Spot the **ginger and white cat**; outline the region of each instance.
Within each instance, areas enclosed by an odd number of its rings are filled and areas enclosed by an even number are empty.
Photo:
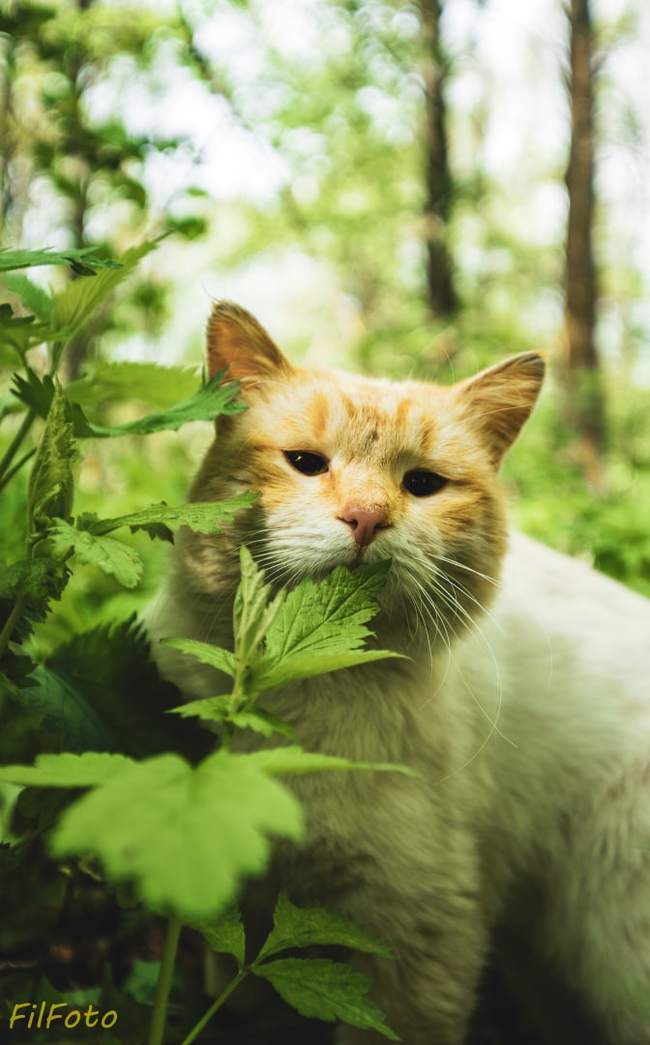
[[[507,536],[498,464],[535,404],[545,368],[538,354],[522,354],[452,387],[294,368],[250,314],[229,303],[218,303],[207,328],[209,369],[240,379],[247,411],[218,421],[218,435],[192,486],[191,499],[207,501],[251,487],[260,492],[259,504],[215,538],[186,531],[177,542],[172,573],[152,627],[153,636],[183,635],[227,645],[232,597],[238,578],[238,546],[244,541],[278,583],[324,574],[336,565],[391,558],[390,580],[376,625],[379,644],[410,656],[312,679],[273,695],[266,706],[292,724],[304,748],[360,759],[408,763],[420,776],[357,773],[316,774],[291,779],[308,815],[308,841],[301,851],[280,851],[275,872],[294,898],[337,906],[388,941],[396,960],[362,959],[388,1023],[407,1045],[461,1045],[495,924],[505,924],[579,996],[605,1039],[615,1045],[650,1044],[650,603],[585,566],[521,536]],[[161,667],[190,697],[219,692],[210,670],[162,649]],[[341,1027],[341,1042],[375,1041],[372,1033]]]

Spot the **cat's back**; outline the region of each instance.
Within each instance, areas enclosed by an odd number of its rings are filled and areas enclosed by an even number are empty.
[[[591,677],[606,672],[610,683],[618,679],[632,679],[638,671],[638,680],[648,692],[650,664],[650,601],[581,561],[558,552],[521,534],[513,533],[505,560],[500,591],[495,608],[495,616],[506,632],[526,632],[529,646],[538,651],[546,645],[549,657],[557,658],[556,667],[560,667],[570,654]]]
[[[499,593],[482,628],[483,663],[492,662],[492,710],[499,710],[500,735],[488,746],[495,770],[528,779],[534,774],[541,790],[553,779],[570,791],[576,778],[594,775],[594,780],[615,763],[650,756],[650,601],[586,565],[524,536],[514,534],[505,561]]]

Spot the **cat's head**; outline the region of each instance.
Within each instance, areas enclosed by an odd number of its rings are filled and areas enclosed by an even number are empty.
[[[207,455],[191,492],[194,500],[208,500],[251,488],[259,492],[258,507],[240,515],[228,532],[216,538],[188,534],[181,557],[196,593],[217,595],[236,576],[238,543],[245,542],[271,577],[283,583],[307,576],[321,576],[336,565],[392,559],[391,591],[396,607],[424,620],[432,633],[455,632],[490,599],[505,546],[504,507],[497,476],[500,461],[532,410],[543,380],[544,363],[537,353],[514,356],[468,380],[447,387],[415,381],[395,382],[326,370],[307,370],[292,366],[253,317],[232,303],[216,303],[208,325],[208,364],[210,376],[222,370],[240,382],[247,411],[219,421],[217,441]]]

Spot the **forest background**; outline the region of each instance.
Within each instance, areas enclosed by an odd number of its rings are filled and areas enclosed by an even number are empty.
[[[296,0],[15,3],[0,1],[0,247],[85,249],[109,259],[149,239],[167,234],[69,345],[59,371],[72,398],[103,424],[120,424],[193,395],[201,369],[205,321],[214,297],[230,297],[254,312],[292,359],[382,374],[449,381],[524,349],[542,349],[550,362],[550,378],[538,409],[504,469],[516,525],[650,596],[650,79],[650,7],[642,0],[419,0]],[[199,422],[181,432],[87,441],[76,485],[78,511],[120,516],[153,501],[180,504],[212,430]],[[146,563],[142,580],[129,590],[91,564],[77,568],[57,607],[30,639],[30,653],[40,659],[77,634],[141,611],[155,592],[167,560],[165,543],[127,535]],[[2,559],[11,564],[22,554],[29,468],[14,468],[12,447],[25,409],[8,387],[16,356],[1,331],[0,455],[12,454],[0,491]],[[0,300],[21,316],[26,301],[38,316],[38,287],[58,292],[77,277],[73,267],[45,267],[0,280]],[[34,373],[45,373],[48,354],[37,347],[29,354]],[[38,421],[20,447],[29,456],[43,429]]]
[[[79,1],[50,4],[3,3],[0,27],[0,242],[5,246],[96,247],[110,256],[165,230],[175,233],[141,264],[113,310],[107,308],[79,338],[66,359],[67,378],[102,376],[118,360],[140,365],[96,384],[96,405],[109,414],[116,400],[121,420],[141,404],[165,406],[171,391],[148,380],[145,362],[201,366],[204,323],[213,297],[231,297],[255,313],[295,361],[334,364],[399,378],[411,375],[448,381],[518,351],[533,348],[547,352],[552,374],[542,405],[505,470],[518,525],[650,595],[650,89],[645,67],[650,42],[650,11],[643,0],[572,1],[456,0],[410,3],[314,0],[134,4]],[[77,495],[86,511],[111,502],[113,515],[132,507],[132,493],[177,504],[210,434],[205,425],[181,439],[168,434],[96,444],[82,466]],[[143,585],[127,595],[94,570],[78,571],[56,616],[57,638],[145,603],[155,588],[166,553],[153,543]],[[12,521],[24,513],[25,484],[17,480],[2,491],[1,522],[7,560],[12,558]],[[34,282],[57,287],[71,275],[64,268],[32,271]],[[18,304],[6,287],[0,299]]]

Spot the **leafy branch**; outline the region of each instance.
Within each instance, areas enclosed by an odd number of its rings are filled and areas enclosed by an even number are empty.
[[[319,584],[306,579],[290,591],[274,591],[247,548],[241,548],[241,579],[233,600],[233,650],[181,638],[167,641],[181,655],[193,657],[231,680],[230,692],[178,706],[148,658],[147,644],[132,620],[77,636],[40,664],[26,655],[22,644],[62,594],[77,561],[93,564],[128,587],[138,585],[144,569],[137,551],[114,535],[122,529],[170,541],[181,526],[213,535],[256,501],[253,491],[214,503],[154,504],[111,518],[74,513],[74,466],[84,439],[146,434],[242,411],[237,384],[219,374],[192,393],[186,370],[145,367],[147,381],[158,388],[157,411],[116,426],[93,421],[87,416],[134,376],[133,364],[106,366],[95,383],[83,377],[64,389],[55,377],[65,348],[109,293],[156,244],[148,243],[127,253],[117,265],[100,266],[94,258],[41,252],[0,253],[1,264],[77,263],[83,274],[52,298],[22,275],[6,279],[32,316],[15,317],[7,305],[0,308],[0,344],[20,360],[22,372],[14,375],[13,395],[25,412],[0,464],[0,488],[33,457],[27,488],[24,556],[0,571],[0,703],[11,712],[0,744],[3,759],[21,757],[33,763],[0,765],[0,780],[48,797],[60,795],[34,831],[45,838],[52,858],[73,868],[94,860],[109,888],[127,887],[148,912],[169,919],[149,1031],[149,1045],[162,1045],[177,949],[184,927],[199,927],[211,946],[234,956],[238,972],[185,1039],[190,1044],[246,976],[265,978],[298,1012],[328,1020],[340,1019],[394,1037],[367,996],[368,981],[342,962],[281,956],[283,951],[315,944],[337,944],[387,956],[379,944],[337,914],[294,907],[286,897],[278,900],[273,930],[256,958],[246,963],[244,928],[231,907],[245,878],[265,871],[276,838],[298,845],[304,836],[304,812],[287,782],[293,775],[325,771],[408,772],[401,766],[357,762],[300,748],[289,725],[270,712],[276,691],[321,673],[359,667],[397,654],[367,646],[374,638],[368,624],[377,613],[388,564],[336,570]],[[231,743],[237,730],[253,730],[273,744],[279,735],[282,744],[241,755]],[[51,346],[49,373],[40,378],[29,364],[28,351],[41,341]],[[188,737],[197,719],[217,722],[222,734],[217,748],[209,751],[209,735],[198,728]],[[23,445],[37,417],[45,420],[37,446],[24,452]],[[11,863],[20,868],[20,843],[9,846]],[[164,710],[175,711],[174,727],[165,729]]]

